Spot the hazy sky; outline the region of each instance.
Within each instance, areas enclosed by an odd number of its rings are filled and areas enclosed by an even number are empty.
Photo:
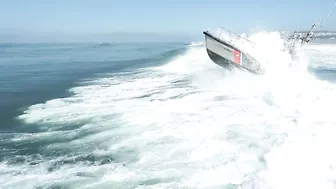
[[[301,29],[308,29],[315,20],[319,17],[325,17],[335,0],[284,0],[280,1],[270,0],[243,0],[239,1],[225,0],[131,0],[57,0],[53,1],[43,0],[0,0],[1,5],[0,8],[0,33],[13,35],[16,34],[39,33],[44,33],[64,35],[74,35],[91,33],[92,34],[105,34],[113,32],[143,32],[166,33],[184,33],[196,35],[201,34],[202,30],[209,29],[215,29],[222,26],[237,32],[244,32],[260,28],[276,30],[294,30],[298,27]],[[336,7],[326,23],[323,29],[336,30]]]

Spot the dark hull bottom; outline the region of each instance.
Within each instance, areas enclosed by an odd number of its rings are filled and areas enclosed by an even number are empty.
[[[231,71],[232,70],[236,68],[237,69],[238,69],[250,72],[255,74],[259,74],[255,72],[245,68],[229,60],[224,58],[213,52],[207,49],[207,51],[208,55],[213,62],[218,65],[222,67]]]

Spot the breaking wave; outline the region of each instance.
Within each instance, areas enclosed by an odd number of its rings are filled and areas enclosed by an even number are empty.
[[[140,68],[135,71],[106,74],[97,79],[83,82],[78,86],[70,89],[73,95],[69,97],[50,100],[44,103],[32,105],[18,117],[28,127],[38,126],[42,132],[31,134],[18,134],[6,142],[19,146],[25,145],[29,148],[36,149],[33,154],[18,153],[16,149],[11,151],[18,154],[13,158],[6,158],[0,164],[0,184],[5,188],[58,188],[107,188],[212,188],[216,187],[281,189],[279,188],[334,188],[336,156],[333,147],[336,120],[332,108],[336,105],[334,85],[315,78],[306,68],[314,59],[333,56],[333,51],[320,50],[327,46],[308,46],[307,51],[314,54],[312,58],[305,53],[296,66],[292,66],[287,56],[280,49],[281,40],[278,33],[258,33],[249,37],[258,47],[254,54],[264,61],[263,65],[269,69],[265,76],[258,76],[237,72],[227,72],[210,61],[203,46],[190,47],[184,53],[175,55],[166,64]]]

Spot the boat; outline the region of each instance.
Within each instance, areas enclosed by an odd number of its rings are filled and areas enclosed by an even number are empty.
[[[250,72],[259,75],[264,73],[264,72],[259,63],[249,54],[243,51],[236,46],[234,46],[230,41],[221,39],[215,36],[208,31],[204,31],[203,33],[205,36],[205,44],[207,53],[210,59],[216,64],[230,71],[236,68]],[[236,36],[238,36],[234,34],[230,33]]]
[[[248,53],[239,48],[228,40],[225,40],[215,36],[208,31],[202,31],[205,36],[205,44],[207,53],[210,59],[216,64],[226,69],[231,70],[236,68],[250,72],[259,75],[261,75],[265,73],[264,69],[260,65],[256,59]],[[314,36],[313,30],[319,25],[322,27],[320,23],[322,19],[321,18],[316,22],[314,23],[309,31],[301,33],[295,32],[290,35],[285,42],[283,50],[288,52],[291,56],[293,60],[297,59],[297,53],[296,51],[298,46],[302,46],[307,43],[310,43]],[[229,35],[230,35],[240,39],[243,39],[251,44],[252,42],[245,38],[239,36],[223,28]],[[328,15],[325,19],[326,21],[329,16],[331,12],[336,5],[336,1],[334,5],[330,10]]]
[[[264,69],[260,65],[258,61],[252,56],[248,53],[239,48],[228,40],[225,40],[215,36],[208,31],[202,31],[205,36],[205,44],[207,53],[210,59],[216,64],[222,67],[231,71],[236,68],[250,72],[254,74],[261,75],[265,73]],[[287,51],[291,56],[292,60],[297,60],[297,53],[296,51],[298,47],[310,42],[313,38],[313,31],[318,24],[314,23],[309,31],[300,33],[296,31],[290,35],[284,43],[284,47],[283,51]],[[253,45],[252,42],[245,38],[239,36],[227,30],[224,31],[229,35],[234,36],[237,38],[242,39]],[[321,18],[317,21],[320,22]]]

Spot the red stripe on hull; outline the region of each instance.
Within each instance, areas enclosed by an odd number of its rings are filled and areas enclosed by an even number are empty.
[[[241,52],[240,52],[236,50],[234,52],[234,58],[233,59],[236,64],[240,64],[241,63],[240,60],[241,62],[241,58],[240,55],[241,57]]]

